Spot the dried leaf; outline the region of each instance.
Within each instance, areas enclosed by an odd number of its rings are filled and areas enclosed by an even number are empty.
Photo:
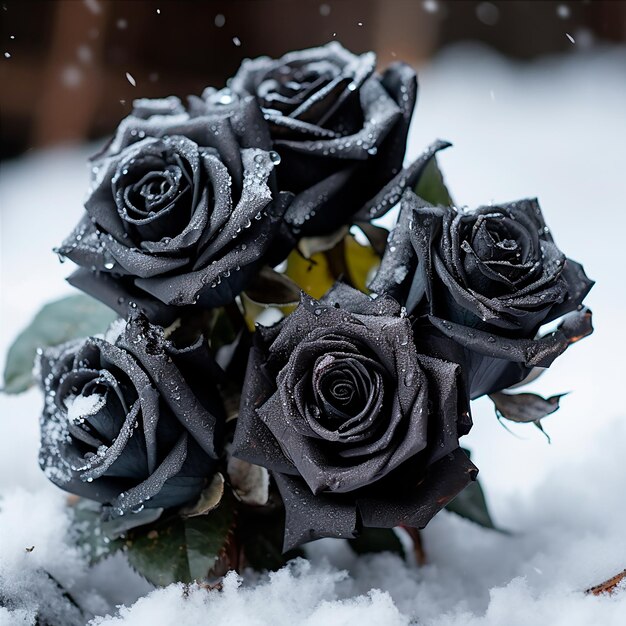
[[[224,494],[224,487],[225,481],[223,475],[218,472],[214,476],[211,482],[202,492],[197,502],[193,505],[185,507],[180,510],[181,517],[192,517],[201,515],[205,515],[217,507],[220,503]]]
[[[496,411],[499,416],[518,423],[535,423],[558,410],[560,399],[567,393],[557,394],[546,399],[537,394],[529,393],[525,393],[513,394],[501,392],[496,392],[489,396],[494,403]]]
[[[605,581],[586,590],[585,593],[597,596],[608,594],[611,594],[617,590],[617,586],[624,581],[626,581],[626,568],[623,571]]]
[[[269,495],[269,473],[265,468],[231,456],[228,461],[227,470],[230,480],[236,496],[244,503],[253,506],[262,506],[268,503]]]

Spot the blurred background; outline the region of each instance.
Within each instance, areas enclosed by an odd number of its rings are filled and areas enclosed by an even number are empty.
[[[381,67],[401,58],[419,68],[451,44],[476,40],[512,59],[527,60],[556,53],[576,54],[594,47],[626,41],[626,3],[614,0],[548,1],[402,0],[204,0],[3,0],[1,5],[0,100],[0,159],[12,158],[36,148],[95,139],[110,134],[130,109],[133,98],[200,93],[206,85],[222,86],[244,58],[265,54],[277,56],[290,50],[322,44],[336,38],[354,52],[376,50]]]

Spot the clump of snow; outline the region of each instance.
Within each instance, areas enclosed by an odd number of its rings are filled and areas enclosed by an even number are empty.
[[[114,344],[124,332],[126,325],[126,321],[122,318],[118,318],[112,322],[104,335],[104,339],[108,342]]]
[[[540,394],[574,391],[544,424],[554,442],[550,447],[534,428],[512,425],[516,439],[496,423],[490,401],[480,400],[473,407],[475,427],[467,438],[498,525],[513,532],[509,535],[484,530],[447,512],[437,516],[423,534],[429,562],[422,568],[409,567],[394,555],[355,556],[342,541],[326,540],[311,545],[307,558],[273,575],[228,576],[223,592],[174,585],[157,591],[132,571],[121,553],[90,568],[71,541],[65,494],[47,482],[37,463],[38,435],[42,398],[36,389],[17,397],[0,396],[0,626],[33,625],[38,613],[53,623],[134,624],[185,625],[262,625],[417,624],[424,626],[523,626],[530,624],[557,626],[623,626],[626,613],[626,587],[609,596],[586,596],[583,591],[626,568],[625,497],[626,415],[619,395],[624,379],[615,357],[626,350],[623,328],[626,293],[621,287],[626,213],[623,209],[623,147],[626,143],[623,112],[626,101],[626,68],[624,49],[577,53],[578,44],[569,56],[527,65],[511,64],[494,55],[466,48],[446,52],[420,75],[420,101],[410,136],[408,160],[437,136],[455,143],[439,160],[456,203],[470,206],[537,195],[560,248],[584,264],[588,274],[598,282],[588,298],[595,315],[596,333],[573,348],[532,386]],[[51,251],[77,223],[88,178],[85,160],[93,148],[42,151],[0,168],[1,252],[0,359],[4,359],[10,342],[44,303],[72,292],[62,280],[71,268],[58,264]],[[50,575],[71,594],[81,612],[65,597]]]
[[[67,410],[67,418],[69,422],[79,423],[83,422],[87,416],[95,415],[103,406],[105,402],[104,396],[95,393],[85,396],[81,394],[68,397],[65,402]]]
[[[0,616],[0,623],[12,624],[17,623],[34,624],[38,615],[44,623],[73,625],[84,623],[84,614],[63,594],[85,575],[87,567],[77,548],[68,543],[69,520],[64,502],[53,490],[33,494],[20,489],[0,499],[0,603],[4,608]],[[98,601],[97,596],[84,597],[79,593],[80,599],[91,609],[87,614],[98,612],[107,606],[104,601]]]
[[[291,626],[295,624],[322,624],[336,626],[359,623],[363,626],[403,626],[408,623],[395,606],[389,593],[373,590],[353,598],[339,598],[340,585],[347,580],[347,574],[328,565],[314,566],[304,559],[297,559],[281,570],[262,578],[253,586],[242,585],[242,579],[232,571],[224,578],[222,591],[209,591],[197,586],[174,585],[153,592],[130,608],[121,608],[117,616],[95,619],[92,626],[123,624],[127,626],[150,624],[192,624],[197,623],[257,626]]]

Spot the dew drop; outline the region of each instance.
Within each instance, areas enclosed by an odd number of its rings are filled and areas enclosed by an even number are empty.
[[[226,105],[232,103],[233,99],[232,92],[228,89],[223,89],[220,93],[219,99],[218,100],[219,104],[224,105]]]
[[[281,160],[281,158],[279,154],[275,151],[270,151],[269,154],[270,159],[273,164],[276,165],[280,164]]]

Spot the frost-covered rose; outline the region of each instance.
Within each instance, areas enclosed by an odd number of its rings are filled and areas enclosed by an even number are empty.
[[[385,296],[375,300],[346,286],[337,286],[321,302],[304,295],[298,309],[274,327],[259,330],[255,346],[251,349],[234,442],[234,455],[271,470],[286,505],[285,549],[324,536],[355,537],[363,527],[423,526],[475,477],[476,469],[459,446],[458,437],[467,433],[471,424],[458,365],[417,352],[409,320],[401,315],[400,305]]]
[[[139,105],[135,113],[123,122],[114,140],[95,161],[92,187],[85,203],[86,215],[57,252],[84,267],[69,279],[72,283],[124,314],[130,300],[139,304],[154,321],[167,322],[180,313],[174,307],[197,304],[203,307],[216,306],[232,300],[244,287],[265,260],[279,233],[282,216],[290,198],[289,194],[277,193],[272,183],[274,153],[253,146],[263,144],[263,120],[255,118],[256,104],[248,98],[227,115],[190,118],[171,103],[168,114],[141,116],[159,108],[154,104]]]
[[[185,347],[178,347],[164,337],[162,328],[151,325],[143,315],[133,315],[118,337],[91,338],[44,351],[40,359],[41,379],[45,400],[41,424],[40,465],[50,480],[67,491],[107,504],[110,515],[115,516],[144,508],[165,508],[177,506],[194,500],[212,477],[217,457],[216,448],[223,415],[220,397],[212,381],[216,368],[204,339]],[[117,334],[113,327],[107,335]]]
[[[400,171],[404,156],[408,129],[416,99],[417,84],[415,72],[404,63],[395,63],[382,74],[375,73],[376,56],[372,51],[356,56],[335,41],[324,46],[290,53],[278,59],[263,57],[245,61],[230,81],[228,90],[207,89],[203,95],[205,107],[197,106],[198,110],[218,111],[222,103],[252,95],[256,97],[269,124],[274,147],[282,159],[277,174],[280,189],[294,192],[297,196],[284,216],[295,232],[305,235],[317,235],[330,232],[349,221],[357,211]]]
[[[483,207],[470,211],[431,206],[410,192],[405,192],[398,224],[388,244],[379,272],[370,286],[375,293],[394,295],[414,315],[426,314],[433,325],[457,343],[480,356],[473,356],[472,369],[479,369],[471,388],[472,397],[521,381],[532,366],[546,367],[575,339],[590,332],[590,313],[578,310],[593,284],[585,274],[582,266],[565,256],[556,245],[544,220],[539,204],[533,199]],[[561,330],[542,339],[535,340],[539,326],[571,313]]]

